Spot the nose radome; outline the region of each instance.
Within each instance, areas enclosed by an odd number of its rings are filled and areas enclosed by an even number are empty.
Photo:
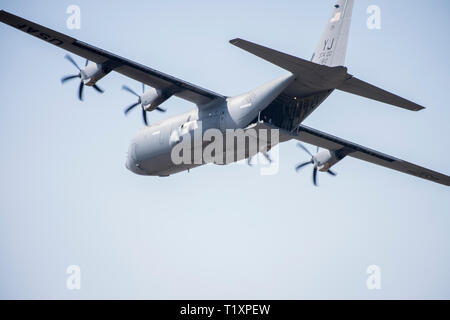
[[[132,167],[134,166],[133,159],[131,159],[131,158],[128,154],[127,157],[125,165],[128,170],[132,171]]]
[[[141,175],[148,175],[146,171],[140,166],[139,162],[132,158],[133,157],[128,156],[126,162],[126,168],[130,171],[136,174]]]
[[[126,168],[132,172],[139,175],[146,175],[146,173],[140,166],[139,162],[136,157],[136,143],[132,143],[129,148],[126,163]]]
[[[133,171],[133,167],[135,166],[135,160],[133,154],[134,156],[134,145],[130,145],[129,149],[127,153],[127,156],[125,165],[128,170]]]

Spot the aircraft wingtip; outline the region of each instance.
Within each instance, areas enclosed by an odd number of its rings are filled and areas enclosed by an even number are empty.
[[[0,14],[1,16],[5,16],[12,15],[10,13],[2,9],[0,9]]]

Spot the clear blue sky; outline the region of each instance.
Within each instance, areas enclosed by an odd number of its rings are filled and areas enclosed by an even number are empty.
[[[167,178],[140,177],[124,169],[128,143],[142,125],[138,111],[125,118],[122,111],[134,98],[119,88],[123,83],[138,89],[140,84],[114,73],[101,81],[103,96],[88,88],[83,104],[76,99],[77,83],[60,84],[60,77],[75,71],[64,58],[64,51],[4,25],[0,25],[1,50],[0,185],[0,298],[168,298],[237,298],[291,299],[310,298],[450,298],[450,200],[448,188],[350,158],[336,165],[337,178],[319,175],[320,188],[313,188],[308,170],[296,175],[293,167],[306,157],[291,141],[280,146],[280,174],[262,177],[257,168],[235,165],[222,167],[210,165]],[[237,36],[307,59],[311,56],[331,11],[332,0],[230,1],[1,1],[1,8],[146,65],[226,95],[240,94],[282,75],[284,71],[227,43]],[[304,124],[435,170],[450,174],[449,81],[449,4],[447,0],[419,1],[357,0],[355,6],[347,58],[350,73],[426,106],[426,111],[414,113],[336,91]],[[369,291],[366,287],[366,267],[375,264],[382,268],[382,291]],[[165,114],[150,113],[154,121],[194,108],[190,103],[175,98],[165,103],[169,111]],[[66,290],[66,267],[73,264],[82,267],[81,291]],[[373,3],[381,7],[382,30],[376,31],[366,29],[366,8]],[[66,7],[72,3],[81,6],[81,30],[66,29]]]

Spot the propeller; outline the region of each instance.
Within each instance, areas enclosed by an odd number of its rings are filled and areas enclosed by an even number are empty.
[[[318,186],[317,180],[318,166],[319,164],[316,159],[312,154],[303,144],[299,143],[296,145],[308,154],[311,156],[311,160],[303,163],[298,164],[295,169],[298,172],[303,168],[309,165],[314,165],[312,178],[313,180],[313,185]],[[338,175],[333,171],[328,169],[327,173],[333,176],[334,176]],[[318,146],[317,148],[317,152],[319,150]]]
[[[264,157],[269,164],[272,164],[273,161],[269,154],[266,152],[261,152]],[[247,165],[251,167],[253,167],[253,160],[255,156],[258,156],[258,154],[255,155],[247,158]]]
[[[78,97],[81,102],[83,99],[83,94],[84,84],[83,79],[84,73],[83,71],[78,65],[73,58],[69,55],[65,55],[65,58],[74,65],[79,72],[78,74],[67,75],[61,79],[61,83],[63,84],[68,81],[76,78],[80,78],[80,82],[78,90]],[[95,84],[91,86],[100,93],[104,93],[104,90],[99,87]],[[88,64],[88,60],[86,60],[85,64],[85,68]]]
[[[147,114],[147,112],[142,105],[142,96],[145,92],[145,85],[146,84],[142,83],[142,95],[140,95],[130,88],[128,86],[124,85],[123,84],[122,89],[138,97],[138,101],[129,106],[124,110],[124,114],[126,115],[137,106],[141,103],[142,114],[143,120],[146,126],[148,125]],[[166,112],[166,110],[162,108],[158,107],[155,109],[161,112]]]

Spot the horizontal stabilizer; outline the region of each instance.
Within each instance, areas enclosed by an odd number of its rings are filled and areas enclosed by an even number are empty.
[[[302,85],[311,88],[317,89],[318,91],[323,90],[333,89],[344,81],[350,78],[351,76],[347,74],[347,69],[341,66],[333,67],[322,65],[306,60],[269,48],[241,39],[237,38],[229,41],[230,43],[269,62],[289,71],[295,75],[296,75],[296,81]]]
[[[341,85],[337,87],[337,89],[343,91],[378,101],[402,108],[413,111],[418,111],[424,109],[424,107],[406,99],[400,97],[394,94],[379,88],[356,78],[352,76],[352,78],[346,81]]]
[[[402,108],[413,111],[418,111],[424,109],[424,107],[358,79],[347,73],[347,68],[342,66],[331,67],[319,64],[309,61],[256,44],[242,39],[237,38],[229,41],[230,43],[263,59],[293,73],[296,77],[295,82],[302,87],[310,89],[311,92],[319,92],[319,91],[336,89]]]

